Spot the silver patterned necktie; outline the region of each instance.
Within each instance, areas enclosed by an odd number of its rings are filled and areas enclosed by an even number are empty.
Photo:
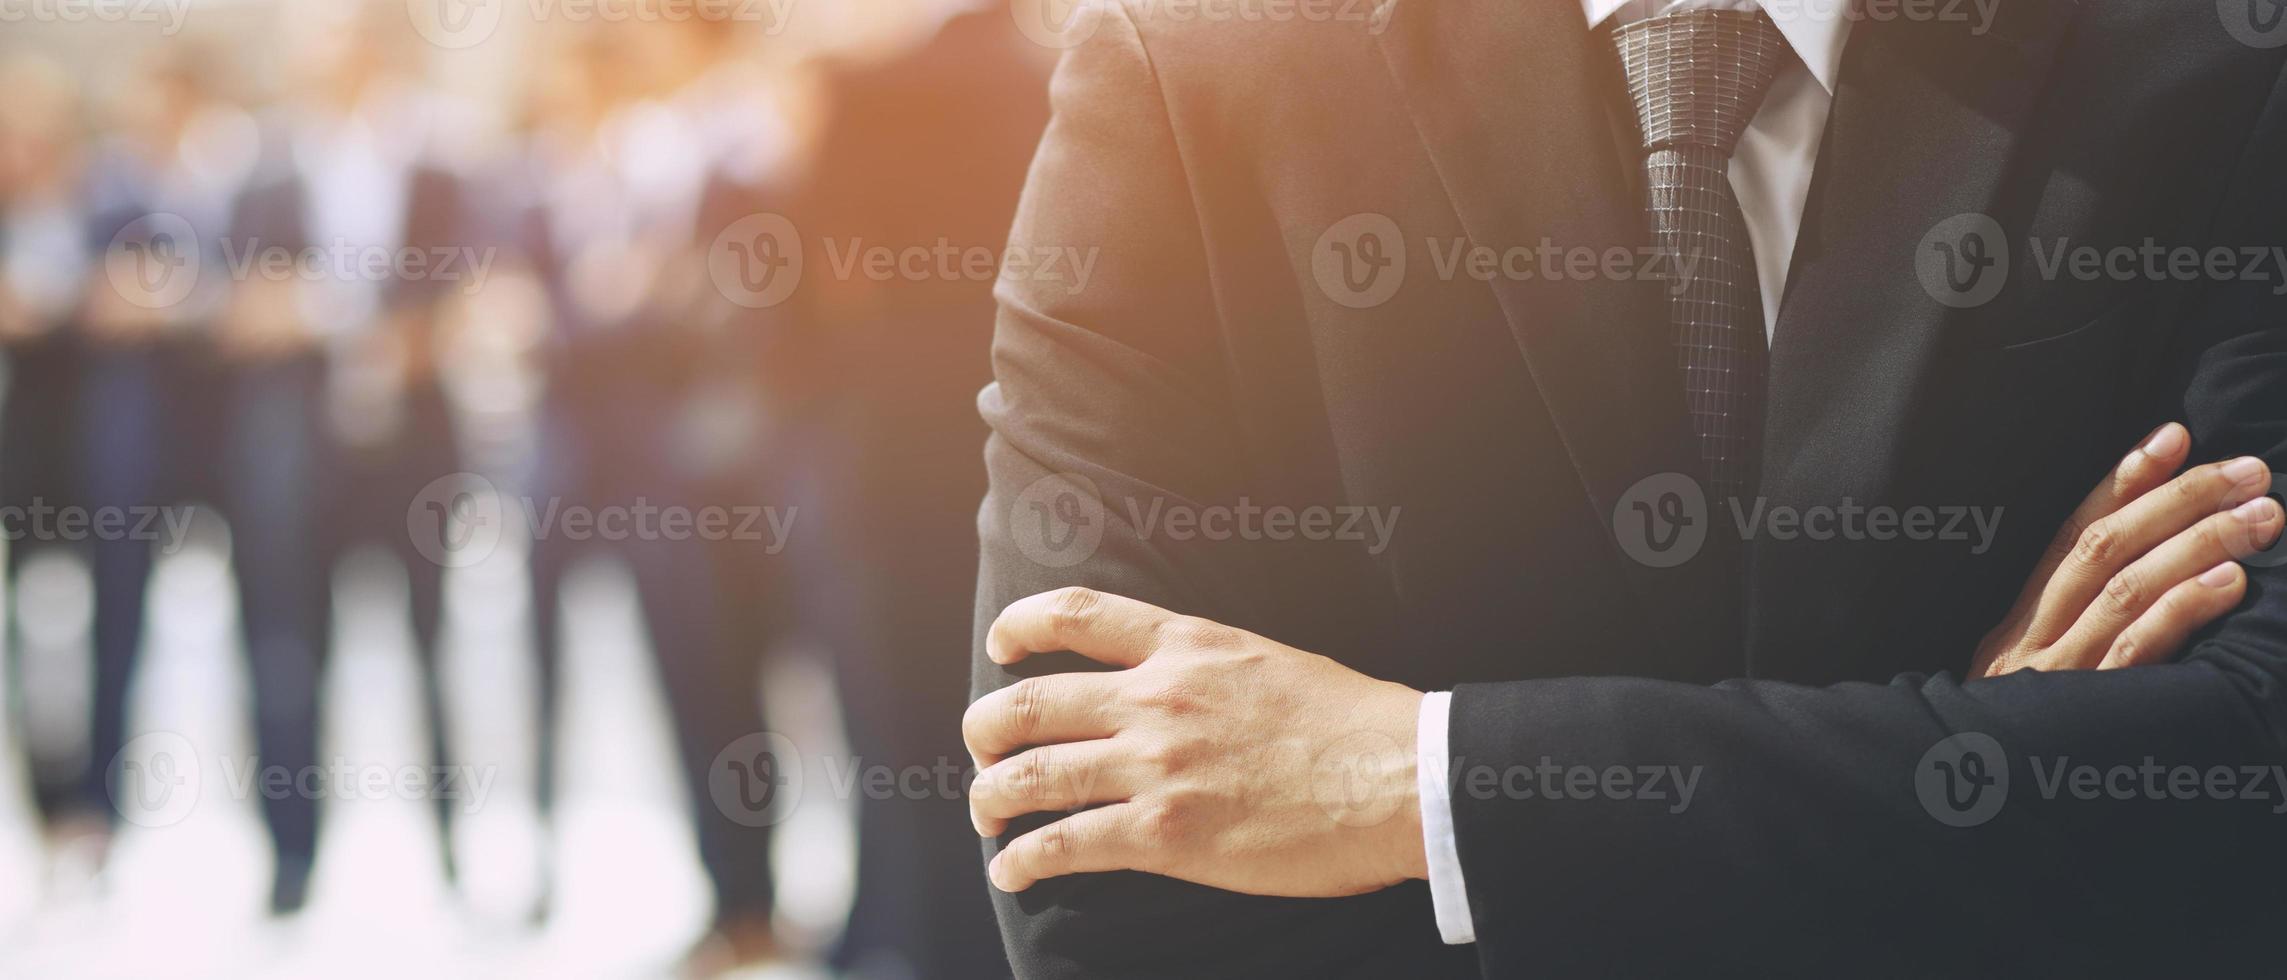
[[[1685,281],[1669,283],[1669,315],[1692,427],[1709,490],[1716,499],[1752,495],[1758,482],[1765,397],[1765,331],[1754,257],[1738,202],[1726,176],[1730,156],[1790,50],[1775,25],[1763,12],[1694,9],[1623,24],[1612,32],[1642,136],[1648,191],[1647,209],[1656,245]]]

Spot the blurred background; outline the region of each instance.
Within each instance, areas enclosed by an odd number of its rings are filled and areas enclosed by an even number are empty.
[[[5,722],[0,728],[0,977],[600,976],[1005,977],[962,790],[970,773],[957,728],[966,693],[982,432],[972,402],[988,378],[993,286],[1022,177],[1043,125],[1053,45],[1006,4],[922,0],[0,0],[0,537],[5,548]]]

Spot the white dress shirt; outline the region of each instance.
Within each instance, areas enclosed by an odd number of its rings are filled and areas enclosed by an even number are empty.
[[[1774,339],[1780,304],[1850,23],[1844,3],[1833,0],[1582,0],[1587,29],[1637,20],[1678,9],[1701,8],[1767,11],[1795,54],[1795,62],[1783,67],[1736,149],[1727,170],[1754,250],[1767,339]],[[1450,791],[1448,737],[1451,692],[1435,692],[1422,698],[1417,735],[1417,778],[1431,892],[1440,933],[1448,944],[1472,943],[1476,938],[1455,838]]]

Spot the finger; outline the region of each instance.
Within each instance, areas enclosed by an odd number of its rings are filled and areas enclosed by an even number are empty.
[[[1022,892],[1040,880],[1072,874],[1125,870],[1151,870],[1139,866],[1148,852],[1134,842],[1137,804],[1125,803],[1077,812],[1011,841],[989,864],[987,873],[994,886],[1006,892]]]
[[[1134,793],[1136,781],[1129,751],[1112,738],[1034,748],[991,765],[981,771],[968,792],[973,824],[980,836],[996,836],[1005,831],[1009,819],[1034,812],[1069,812],[1096,804],[1126,801]]]
[[[2087,526],[2051,581],[2027,639],[2039,645],[2071,629],[2116,574],[2153,548],[2210,515],[2262,496],[2269,486],[2270,470],[2261,459],[2245,457],[2196,467],[2158,489],[2142,495]]]
[[[2113,639],[2177,585],[2214,568],[2220,562],[2244,558],[2268,547],[2278,536],[2286,517],[2279,503],[2267,497],[2258,497],[2225,513],[2212,515],[2167,541],[2114,576],[2072,629],[2086,634],[2095,646],[2109,649]]]
[[[1118,730],[1110,714],[1117,701],[1115,675],[1096,673],[1069,673],[1023,679],[982,697],[970,706],[961,722],[964,741],[979,767],[995,764],[1010,752],[1023,747],[1109,737]]]
[[[2057,569],[2072,553],[2086,528],[2117,511],[2121,506],[2161,485],[2180,467],[2189,449],[2188,433],[2181,424],[2170,421],[2153,430],[2084,499],[2061,526],[2024,587],[2012,611],[2012,618],[2037,612]]]
[[[2155,605],[2120,633],[2098,669],[2113,669],[2162,662],[2175,657],[2193,633],[2235,608],[2245,594],[2247,580],[2243,569],[2235,562],[2226,562],[2169,590]]]
[[[1148,657],[1156,627],[1175,618],[1175,614],[1143,602],[1082,587],[1069,587],[1023,598],[1004,609],[987,633],[987,654],[996,664],[1014,664],[1032,653],[1071,651],[1112,666],[1133,667]]]

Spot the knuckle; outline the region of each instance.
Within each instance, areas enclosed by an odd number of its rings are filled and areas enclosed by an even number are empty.
[[[1136,761],[1147,771],[1162,779],[1175,774],[1179,771],[1181,762],[1179,751],[1169,741],[1155,739],[1139,750],[1136,755]]]
[[[1047,799],[1050,780],[1049,749],[1044,747],[1029,751],[1019,759],[1010,780],[1012,790],[1018,798],[1027,801],[1041,801]]]
[[[1069,863],[1079,843],[1065,820],[1058,820],[1042,828],[1037,835],[1037,845],[1034,849],[1034,867],[1038,869],[1054,868]]]
[[[1138,692],[1139,703],[1146,709],[1167,716],[1184,717],[1196,714],[1203,708],[1203,700],[1197,681],[1177,671],[1166,677],[1142,686]]]
[[[2079,536],[2073,549],[2073,557],[2084,565],[2094,568],[2109,568],[2123,549],[2122,531],[2115,520],[2108,518],[2093,522],[2086,527]]]
[[[2218,487],[2229,485],[2229,480],[2223,476],[2221,465],[2210,464],[2199,471],[2169,482],[2164,488],[2171,499],[2180,505],[2213,504]]]
[[[1078,634],[1088,626],[1102,606],[1102,595],[1090,588],[1074,586],[1057,590],[1052,599],[1049,612],[1052,631],[1059,637],[1068,637]]]
[[[1202,756],[1197,738],[1191,737],[1172,737],[1160,741],[1151,752],[1153,758],[1152,765],[1167,776],[1178,776],[1190,769],[1195,761]]]
[[[1138,805],[1135,832],[1140,839],[1155,846],[1168,844],[1180,840],[1180,826],[1182,819],[1180,808],[1172,802],[1160,801]]]
[[[1007,736],[1020,741],[1031,738],[1040,728],[1046,700],[1045,684],[1040,678],[1023,678],[1009,688],[1008,705],[1004,721]]]
[[[2126,614],[2139,610],[2148,604],[2148,593],[2143,582],[2143,576],[2132,569],[2121,572],[2108,581],[2103,590],[2103,600],[2113,612]]]

